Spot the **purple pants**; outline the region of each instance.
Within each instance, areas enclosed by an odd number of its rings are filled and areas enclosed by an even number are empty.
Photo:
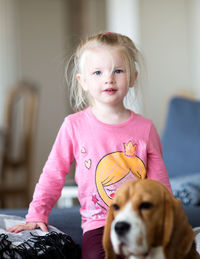
[[[82,259],[103,259],[105,258],[105,254],[102,243],[103,234],[104,228],[102,227],[97,229],[89,231],[84,233],[82,241]]]
[[[102,241],[104,228],[102,226],[101,228],[95,229],[84,233],[82,241],[82,259],[104,259],[105,257],[105,253],[103,247]],[[119,256],[116,258],[121,259],[123,258]]]

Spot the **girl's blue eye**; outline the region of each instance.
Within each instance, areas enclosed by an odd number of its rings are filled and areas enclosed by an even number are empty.
[[[96,75],[100,75],[101,73],[101,71],[96,71],[92,74]]]
[[[119,74],[123,72],[123,70],[122,69],[118,69],[114,71],[114,73]]]

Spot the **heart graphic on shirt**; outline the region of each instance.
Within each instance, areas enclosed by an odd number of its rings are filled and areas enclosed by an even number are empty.
[[[85,167],[88,169],[90,169],[92,161],[91,160],[91,159],[87,160],[85,162]]]
[[[86,153],[85,147],[82,147],[81,149],[81,153]]]

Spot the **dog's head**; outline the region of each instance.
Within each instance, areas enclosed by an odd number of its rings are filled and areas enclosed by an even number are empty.
[[[119,254],[127,257],[134,256],[140,258],[151,258],[150,254],[152,254],[152,258],[158,258],[153,253],[159,250],[159,258],[173,258],[170,246],[174,246],[174,248],[182,254],[187,253],[191,248],[194,234],[190,225],[189,225],[180,202],[172,196],[172,194],[161,184],[153,180],[146,180],[131,181],[122,185],[116,193],[108,213],[103,240],[104,247],[106,254],[106,258],[115,258],[115,254]],[[174,240],[172,243],[172,235]]]

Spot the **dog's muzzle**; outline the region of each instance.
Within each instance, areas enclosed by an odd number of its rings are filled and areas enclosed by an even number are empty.
[[[119,212],[115,219],[113,221],[111,227],[111,240],[113,247],[114,250],[116,254],[120,254],[125,256],[136,255],[143,255],[147,253],[148,249],[146,241],[146,230],[142,221],[132,209],[132,207],[131,203],[128,203],[123,210]]]

